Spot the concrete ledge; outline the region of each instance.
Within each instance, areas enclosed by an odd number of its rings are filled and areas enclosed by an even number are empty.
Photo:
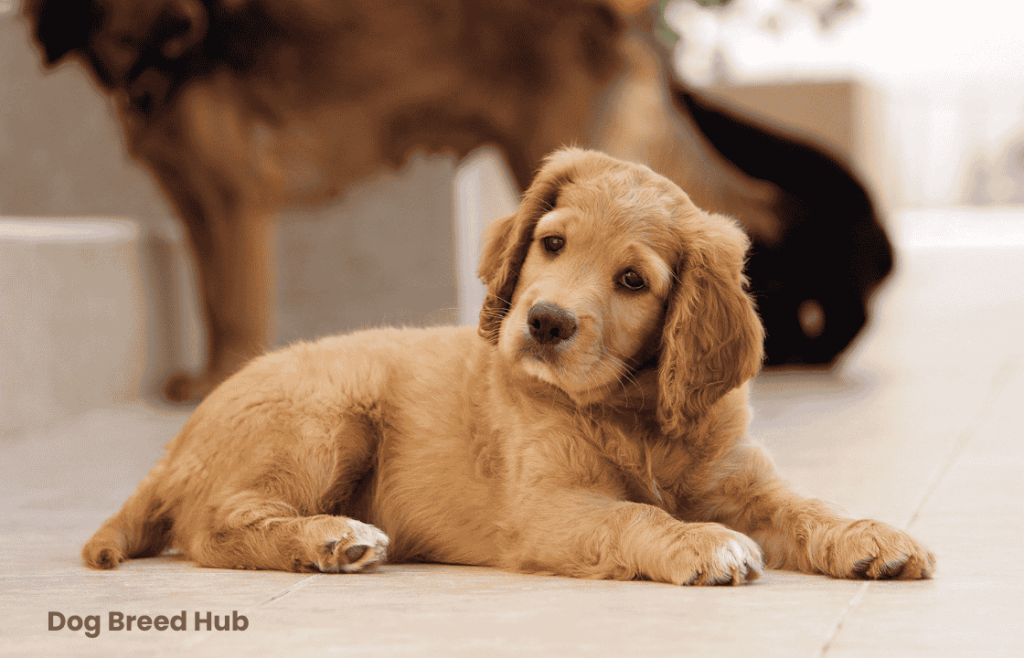
[[[138,257],[139,227],[133,220],[104,218],[58,219],[0,218],[0,419],[0,434],[43,426],[89,408],[134,399],[138,394],[146,363],[146,307]]]

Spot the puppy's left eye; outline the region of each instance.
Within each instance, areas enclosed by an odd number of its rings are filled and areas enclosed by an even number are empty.
[[[645,282],[642,276],[634,270],[628,270],[619,277],[619,283],[630,290],[640,290],[645,286]]]

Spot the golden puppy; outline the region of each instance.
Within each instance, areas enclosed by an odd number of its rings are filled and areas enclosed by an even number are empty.
[[[434,561],[595,578],[642,578],[678,584],[737,584],[757,578],[764,565],[846,577],[927,578],[935,565],[932,555],[903,532],[878,522],[844,519],[823,503],[790,492],[762,450],[747,438],[747,386],[761,363],[763,334],[741,275],[747,240],[732,220],[700,211],[677,186],[648,169],[593,152],[569,149],[550,156],[516,213],[489,228],[480,272],[489,289],[479,327],[368,331],[295,346],[257,358],[205,399],[124,508],[104,524],[82,551],[88,566],[110,569],[126,558],[156,555],[172,545],[203,566],[286,570],[361,571],[385,559]]]

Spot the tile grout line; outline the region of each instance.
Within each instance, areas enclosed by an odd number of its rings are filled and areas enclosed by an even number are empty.
[[[308,583],[322,574],[312,574],[287,587],[278,593],[259,603],[243,608],[242,612],[249,613],[268,604],[285,597],[291,593],[305,586]],[[215,633],[215,631],[209,630],[199,634],[193,635],[193,637],[187,639],[184,645],[186,649],[191,649]]]
[[[862,583],[855,594],[838,616],[818,655],[819,658],[824,658],[832,648],[832,644],[838,636],[846,621],[849,615],[860,602],[872,581],[868,581]]]
[[[989,394],[972,418],[968,426],[957,439],[944,460],[926,486],[922,495],[913,508],[910,518],[903,525],[903,529],[909,529],[916,522],[925,506],[945,477],[976,435],[976,428],[992,408],[998,395],[1022,366],[1021,358],[1011,358],[1003,363],[997,370],[989,385]],[[868,581],[861,586],[838,617],[818,656],[823,658],[828,654],[851,612],[857,607],[872,582]]]
[[[258,604],[253,607],[258,608],[266,605],[285,597],[295,591],[305,586],[309,582],[319,576],[321,574],[311,574],[286,588],[279,593]]]
[[[989,385],[989,390],[984,402],[973,416],[967,427],[956,440],[939,467],[935,471],[925,487],[923,493],[913,507],[909,517],[902,526],[904,530],[909,530],[919,518],[924,508],[948,473],[976,436],[976,429],[992,409],[999,394],[1022,367],[1021,357],[1011,357],[998,368]]]

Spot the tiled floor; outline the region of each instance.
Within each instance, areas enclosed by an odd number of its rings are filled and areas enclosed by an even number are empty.
[[[387,565],[375,574],[344,576],[207,570],[170,557],[129,562],[110,574],[85,570],[77,556],[83,541],[134,487],[187,415],[138,406],[98,410],[40,434],[0,438],[0,654],[13,656],[230,655],[514,656],[1019,656],[1024,654],[1024,436],[1019,421],[1024,389],[1024,240],[979,240],[971,249],[948,248],[940,230],[950,213],[939,213],[928,231],[904,230],[899,274],[880,297],[874,325],[838,371],[763,374],[755,385],[755,432],[772,450],[779,465],[800,487],[841,503],[850,511],[906,527],[934,550],[940,562],[936,578],[925,582],[866,583],[772,571],[756,583],[738,588],[679,588],[647,582],[591,582],[440,565]],[[187,615],[187,631],[111,631],[108,625],[110,611],[133,615]],[[102,618],[98,638],[81,631],[47,631],[49,612]],[[195,615],[245,616],[245,631],[196,630]]]

